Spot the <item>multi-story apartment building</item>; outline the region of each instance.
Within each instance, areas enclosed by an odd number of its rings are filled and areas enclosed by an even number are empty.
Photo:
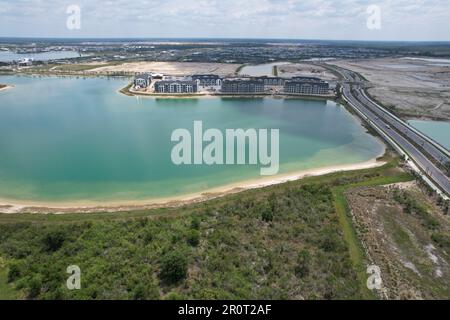
[[[137,88],[146,88],[151,84],[152,78],[151,74],[146,73],[137,75],[136,76],[134,80],[134,87]]]
[[[268,86],[284,86],[286,79],[279,77],[269,77],[265,76],[263,77],[259,77],[259,79],[263,80],[265,85]]]
[[[295,77],[290,80],[286,80],[284,86],[284,92],[288,94],[294,94],[315,95],[326,95],[329,91],[329,83],[322,80],[318,78],[306,77]]]
[[[210,74],[196,74],[191,77],[193,81],[199,81],[199,86],[206,87],[220,87],[222,84],[222,80],[218,75]]]
[[[220,76],[212,74],[198,74],[191,76],[165,76],[160,74],[148,73],[136,75],[134,82],[135,88],[148,88],[154,81],[154,92],[165,94],[187,94],[210,91],[225,94],[263,94],[274,90],[278,93],[282,92],[279,88],[283,88],[284,93],[288,94],[311,95],[324,95],[329,93],[330,84],[318,78],[310,77],[295,77],[291,78],[271,77],[235,78],[228,78],[222,79]]]
[[[186,80],[175,80],[171,81],[169,80],[160,81],[155,83],[154,87],[156,93],[182,94],[197,93],[198,91],[198,81]]]
[[[227,79],[222,82],[221,93],[238,94],[258,94],[265,93],[265,87],[264,80],[260,79]]]

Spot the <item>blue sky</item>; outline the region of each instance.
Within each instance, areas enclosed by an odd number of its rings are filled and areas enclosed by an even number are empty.
[[[256,38],[331,39],[368,40],[437,40],[450,41],[450,0],[249,0],[67,0],[0,0],[0,36],[45,37],[203,37]],[[81,9],[81,30],[69,30],[66,26],[68,15],[66,11],[69,5],[78,5]],[[377,5],[381,10],[381,30],[371,30],[367,26],[367,8],[371,5]]]

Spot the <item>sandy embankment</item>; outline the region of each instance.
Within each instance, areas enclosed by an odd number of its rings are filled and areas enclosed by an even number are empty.
[[[166,207],[175,207],[202,202],[247,190],[256,189],[298,180],[308,177],[324,175],[337,172],[358,170],[379,167],[386,163],[374,159],[369,161],[355,164],[332,166],[301,171],[280,175],[251,180],[236,183],[216,188],[201,192],[173,197],[139,200],[97,202],[89,201],[65,202],[42,202],[24,201],[0,199],[0,213],[14,214],[15,213],[42,213],[46,214],[53,213],[57,214],[80,213],[115,212],[151,209]]]
[[[240,66],[239,64],[211,63],[178,62],[135,62],[131,63],[125,63],[120,65],[99,67],[88,71],[85,73],[92,74],[105,74],[113,72],[143,73],[152,72],[162,73],[167,75],[180,76],[185,76],[195,74],[201,74],[210,73],[222,76],[232,76]]]
[[[326,81],[338,81],[337,76],[328,70],[320,66],[315,65],[308,63],[287,63],[289,64],[282,65],[278,67],[278,72],[280,76],[288,78],[297,77],[318,77]]]

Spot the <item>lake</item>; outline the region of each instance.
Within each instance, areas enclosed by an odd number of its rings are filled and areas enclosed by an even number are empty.
[[[433,139],[447,149],[450,150],[450,122],[431,121],[415,120],[411,120],[407,122],[419,131],[420,131],[429,137]]]
[[[195,120],[202,120],[205,128],[232,129],[263,128],[280,130],[280,174],[321,167],[365,162],[382,154],[385,148],[378,140],[371,136],[345,108],[331,101],[309,100],[287,100],[270,98],[258,99],[229,99],[216,97],[191,99],[163,99],[130,97],[120,94],[117,90],[127,84],[127,80],[96,78],[83,79],[73,78],[0,76],[0,83],[13,84],[15,88],[0,92],[0,198],[33,201],[116,201],[159,198],[189,194],[252,179],[259,179],[260,167],[252,165],[192,166],[175,166],[171,160],[171,151],[174,145],[171,141],[172,131],[179,128],[192,128]]]
[[[432,66],[446,67],[450,66],[450,59],[443,59],[429,58],[406,57],[400,59],[408,60],[412,60],[421,61],[426,63]]]
[[[0,51],[0,62],[9,62],[21,60],[27,58],[31,58],[37,61],[45,61],[63,59],[76,58],[80,56],[78,52],[74,51],[51,51],[42,53],[24,54],[19,54],[14,52],[8,51]]]

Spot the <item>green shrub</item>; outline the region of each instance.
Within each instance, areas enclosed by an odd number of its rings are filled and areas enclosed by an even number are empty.
[[[432,234],[432,239],[438,246],[447,251],[450,250],[450,234],[440,233],[437,232]]]
[[[152,230],[145,230],[143,240],[145,244],[148,244],[152,242],[154,238],[154,231]]]
[[[188,232],[187,239],[188,244],[194,247],[198,246],[200,241],[200,235],[199,231],[195,230],[191,230]]]
[[[342,241],[340,237],[338,236],[337,231],[330,229],[326,229],[323,233],[320,243],[320,246],[324,251],[329,252],[339,252],[340,250],[342,245],[341,241]]]
[[[310,271],[310,264],[311,258],[310,253],[306,250],[302,250],[299,254],[297,260],[297,264],[295,270],[295,274],[300,278],[302,278],[308,276]]]
[[[137,285],[135,289],[133,291],[133,299],[136,300],[155,300],[159,299],[159,292],[157,288],[153,285],[149,286],[147,286],[141,283]]]
[[[42,280],[40,275],[34,275],[28,282],[28,286],[29,290],[28,295],[29,298],[33,299],[38,297],[41,291],[42,285]]]
[[[43,240],[45,248],[48,251],[56,251],[60,249],[66,239],[66,235],[63,231],[59,230],[51,230],[53,231],[49,231],[44,237],[44,240]]]
[[[164,281],[169,284],[174,284],[186,278],[188,266],[187,258],[185,254],[180,251],[171,251],[163,256],[161,260],[161,267],[160,278]]]
[[[169,293],[166,297],[165,300],[177,301],[182,300],[186,300],[186,297],[185,297],[179,293],[175,292],[173,292]]]
[[[198,217],[194,217],[191,222],[191,229],[198,230],[200,229],[200,226],[201,222],[199,218]]]
[[[263,210],[262,215],[261,217],[263,221],[268,222],[272,222],[274,218],[274,216],[272,210],[270,208],[266,208],[264,209]]]
[[[19,263],[15,262],[11,262],[9,265],[7,278],[9,283],[13,282],[21,276],[21,267]]]

